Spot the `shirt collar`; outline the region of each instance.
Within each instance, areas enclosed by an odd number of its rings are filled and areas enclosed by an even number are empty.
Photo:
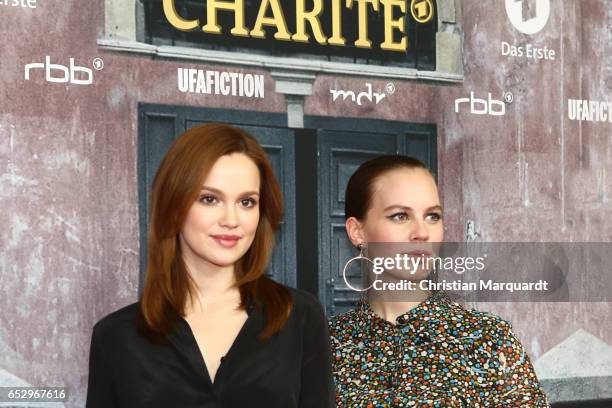
[[[396,326],[404,332],[408,331],[423,332],[432,322],[437,321],[437,317],[443,312],[449,308],[450,299],[447,294],[442,291],[436,291],[429,295],[426,299],[416,306],[405,313],[397,317],[396,322]],[[359,301],[357,310],[362,318],[369,322],[378,326],[380,324],[391,324],[380,317],[372,310],[368,301],[364,299]]]

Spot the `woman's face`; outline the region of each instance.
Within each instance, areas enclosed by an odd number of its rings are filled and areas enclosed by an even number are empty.
[[[347,219],[347,230],[353,244],[366,243],[368,247],[368,258],[373,259],[377,258],[384,259],[406,259],[436,256],[443,238],[443,229],[442,212],[437,187],[433,178],[426,170],[420,169],[399,168],[385,173],[376,179],[373,184],[371,205],[364,220]],[[386,280],[399,279],[407,279],[420,280],[426,278],[431,268],[424,265],[414,266],[410,263],[384,267],[387,274],[379,276]]]
[[[418,246],[424,243],[439,243],[443,241],[443,227],[442,212],[437,187],[433,178],[426,170],[420,169],[399,168],[385,173],[376,179],[372,187],[372,196],[371,205],[364,220],[357,222],[347,223],[347,228],[353,244],[366,243],[390,243],[394,242],[413,243]]]
[[[253,242],[260,216],[259,200],[260,182],[260,173],[255,163],[241,152],[219,157],[203,183],[198,199],[190,209],[180,234],[181,250],[188,264],[206,264],[219,267],[232,266],[245,254]]]

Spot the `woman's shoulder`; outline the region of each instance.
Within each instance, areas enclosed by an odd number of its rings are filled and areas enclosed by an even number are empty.
[[[349,311],[332,316],[329,320],[329,329],[331,337],[334,338],[341,333],[351,332],[355,326],[359,326],[358,306],[357,308],[349,310]]]
[[[480,333],[485,333],[492,336],[505,336],[511,333],[512,327],[508,321],[495,314],[465,307],[444,296],[440,296],[441,299],[426,303],[417,309],[418,313],[410,314],[411,318],[421,321],[418,326],[423,329],[429,328],[432,333],[443,333],[447,335],[470,335]],[[360,304],[357,307],[346,312],[333,316],[328,320],[331,337],[345,336],[346,332],[355,332],[365,327],[367,318],[359,310],[364,306]]]
[[[139,311],[139,302],[136,302],[121,308],[105,316],[95,323],[93,330],[93,335],[102,338],[108,338],[109,336],[118,337],[122,337],[126,335],[136,333],[136,324]]]
[[[297,307],[304,307],[308,308],[312,307],[314,308],[318,308],[322,307],[317,297],[309,292],[304,290],[291,287],[288,287],[292,295],[294,303]]]
[[[266,278],[260,283],[265,286],[268,293],[268,298],[276,299],[276,301],[283,299],[289,302],[291,306],[291,316],[295,317],[299,317],[324,314],[324,309],[316,296],[307,291],[282,284],[270,278]],[[256,304],[261,304],[261,299],[255,301]]]
[[[295,288],[288,287],[291,293],[292,297],[292,312],[297,315],[319,315],[324,314],[324,309],[320,302],[314,295],[307,291]]]
[[[491,334],[496,333],[502,334],[511,332],[512,328],[510,322],[493,313],[465,307],[454,302],[449,302],[448,314],[444,315],[443,323],[458,328],[462,328],[462,331],[473,332],[477,331]]]

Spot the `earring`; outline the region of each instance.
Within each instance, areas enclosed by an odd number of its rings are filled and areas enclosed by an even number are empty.
[[[434,266],[433,270],[430,274],[430,281],[436,283],[438,283],[438,271],[436,267]]]
[[[344,267],[343,272],[343,278],[346,285],[351,289],[358,292],[363,292],[368,290],[374,285],[372,284],[368,287],[364,289],[355,288],[349,283],[346,276],[346,272],[349,265],[354,261],[361,260],[365,260],[373,265],[372,261],[364,255],[364,246],[361,242],[358,246],[360,251],[359,255],[348,260]]]

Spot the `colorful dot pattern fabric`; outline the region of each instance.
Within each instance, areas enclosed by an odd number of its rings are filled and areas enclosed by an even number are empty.
[[[509,323],[492,314],[466,309],[451,300],[442,292],[436,292],[410,311],[398,317],[395,325],[378,317],[366,302],[361,302],[356,309],[332,318],[330,324],[332,343],[332,359],[338,407],[433,407],[437,408],[480,407],[549,407],[529,358],[518,339],[514,335]]]

